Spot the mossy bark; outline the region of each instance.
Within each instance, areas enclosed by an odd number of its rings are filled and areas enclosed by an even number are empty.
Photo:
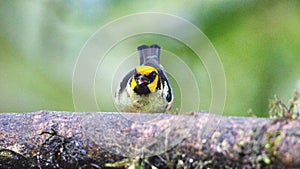
[[[53,112],[49,111],[40,111],[31,113],[8,113],[0,114],[0,167],[15,168],[19,167],[34,168],[76,168],[105,168],[106,164],[115,163],[125,158],[132,159],[140,158],[150,164],[159,168],[256,168],[300,168],[300,120],[294,120],[242,117],[224,117],[203,112],[179,115],[161,114],[104,113]]]

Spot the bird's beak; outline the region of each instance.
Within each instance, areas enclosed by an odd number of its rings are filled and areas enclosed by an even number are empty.
[[[137,84],[140,85],[146,83],[148,84],[149,83],[149,79],[143,75],[142,75],[138,76],[138,78],[136,80]]]

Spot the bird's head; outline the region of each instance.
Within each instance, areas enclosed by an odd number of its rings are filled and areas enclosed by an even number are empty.
[[[158,70],[151,66],[144,65],[140,66],[137,66],[135,70],[135,74],[133,75],[131,80],[130,85],[134,92],[140,95],[146,95],[156,91],[158,84],[159,79],[158,74]]]

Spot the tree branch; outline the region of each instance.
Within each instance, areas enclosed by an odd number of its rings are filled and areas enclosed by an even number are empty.
[[[111,113],[91,113],[61,112],[39,111],[40,112],[18,114],[12,113],[0,114],[0,167],[14,165],[43,168],[50,165],[58,165],[62,168],[68,167],[95,168],[102,168],[109,163],[114,163],[125,158],[134,159],[138,156],[159,168],[169,168],[186,166],[191,168],[212,167],[223,168],[227,167],[236,168],[300,168],[300,120],[293,120],[241,117],[228,117],[218,116],[207,113],[195,113],[187,115],[155,114]],[[23,159],[22,163],[10,163],[16,159]]]

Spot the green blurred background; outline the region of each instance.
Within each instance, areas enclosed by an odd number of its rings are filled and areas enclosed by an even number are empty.
[[[267,116],[269,100],[276,94],[281,99],[286,102],[291,98],[295,89],[300,87],[300,1],[201,1],[197,2],[167,1],[99,1],[95,0],[77,1],[53,1],[0,1],[0,112],[28,112],[42,109],[52,110],[75,111],[72,96],[72,77],[76,62],[80,51],[90,36],[106,23],[127,15],[142,12],[159,12],[172,14],[186,19],[201,29],[209,39],[216,49],[223,64],[227,81],[227,94],[224,115],[232,115],[247,116],[250,109],[258,116]],[[210,84],[207,75],[199,76],[201,99],[200,109],[208,109],[210,101]],[[174,53],[180,52],[180,43],[166,37],[162,42],[156,42]],[[201,63],[193,61],[193,56],[189,58],[182,58],[194,72]],[[107,100],[105,94],[97,93],[97,100]],[[116,111],[112,106],[102,107],[102,111]],[[180,94],[177,84],[174,84],[174,92],[178,98]],[[152,37],[145,37],[150,44]],[[178,107],[180,100],[177,100],[174,107]],[[144,42],[142,37],[136,41]],[[198,71],[205,74],[205,69]],[[83,85],[82,96],[85,90]],[[111,76],[108,71],[106,76]]]

